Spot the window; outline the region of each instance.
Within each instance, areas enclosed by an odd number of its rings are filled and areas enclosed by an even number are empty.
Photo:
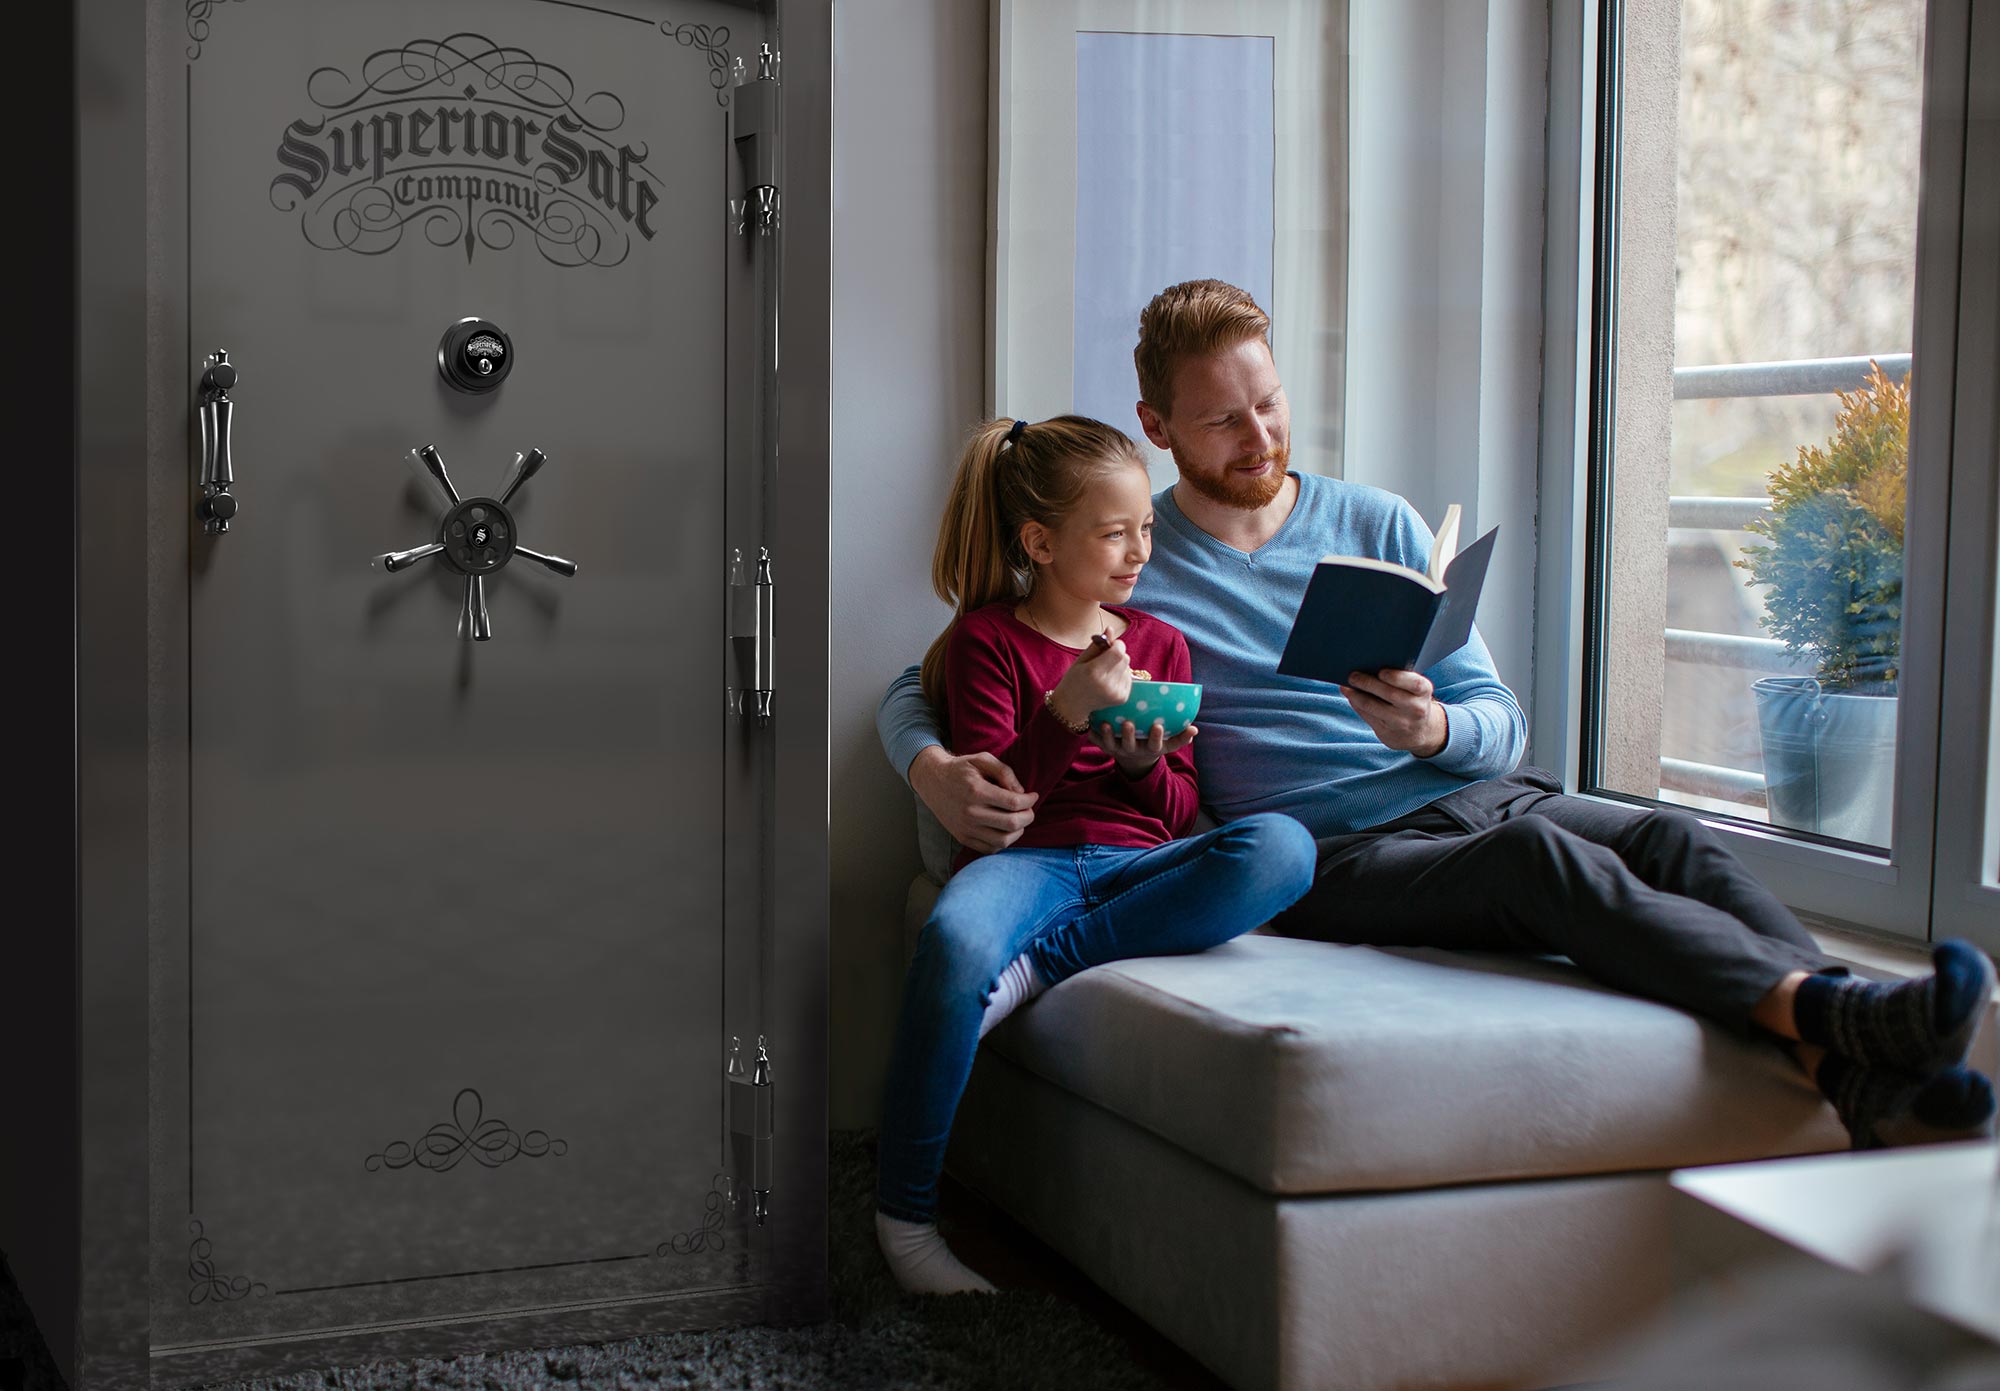
[[[1576,516],[1582,614],[1569,715],[1575,785],[1589,795],[1690,808],[1715,824],[1788,902],[1816,914],[1920,937],[1951,924],[1969,883],[1977,911],[1995,882],[1994,580],[1993,313],[1982,309],[1996,258],[1988,181],[1964,178],[1990,134],[1964,112],[1991,80],[1994,15],[1962,0],[1605,0],[1595,16],[1595,203],[1580,267],[1579,413],[1587,412],[1587,470]],[[1545,658],[1542,690],[1569,673]]]
[[[994,95],[991,410],[1035,419],[1078,410],[1136,434],[1137,385],[1132,355],[1138,313],[1158,290],[1183,279],[1216,276],[1249,290],[1271,315],[1273,344],[1296,421],[1292,468],[1338,476],[1342,473],[1346,375],[1348,7],[1344,0],[1250,0],[1225,7],[1185,0],[1002,0],[994,6]],[[1176,481],[1172,461],[1140,438],[1158,488]]]

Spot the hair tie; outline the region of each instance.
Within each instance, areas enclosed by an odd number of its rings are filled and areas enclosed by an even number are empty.
[[[1016,418],[1013,423],[1003,443],[1006,446],[1012,446],[1018,441],[1028,422],[1023,419]]]

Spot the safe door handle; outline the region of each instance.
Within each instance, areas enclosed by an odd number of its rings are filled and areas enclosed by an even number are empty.
[[[228,361],[228,349],[219,349],[210,358],[200,382],[198,412],[201,430],[201,470],[199,480],[202,495],[196,505],[196,514],[210,535],[226,532],[238,510],[238,501],[232,491],[234,481],[231,445],[231,427],[234,404],[229,395],[239,379],[236,367]]]

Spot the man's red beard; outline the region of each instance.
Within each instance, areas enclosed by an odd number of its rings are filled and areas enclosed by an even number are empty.
[[[1246,456],[1232,461],[1216,474],[1197,473],[1184,466],[1176,454],[1176,463],[1181,477],[1196,493],[1225,506],[1248,511],[1261,509],[1275,498],[1285,482],[1290,449],[1287,442],[1259,456]],[[1271,461],[1276,466],[1263,474],[1253,477],[1240,477],[1233,470]]]

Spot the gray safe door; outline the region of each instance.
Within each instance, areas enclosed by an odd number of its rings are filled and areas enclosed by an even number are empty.
[[[777,245],[733,226],[745,179],[730,127],[738,56],[755,82],[762,31],[753,10],[718,4],[247,2],[193,6],[164,70],[183,80],[186,338],[190,489],[204,468],[198,405],[209,357],[227,350],[230,490],[228,529],[206,528],[187,505],[186,934],[155,952],[154,1345],[285,1339],[305,1332],[756,1287],[760,1260],[744,1147],[731,1139],[730,1037],[751,1071],[761,1019],[756,730],[738,711],[729,629],[731,549],[753,580],[769,431],[762,337],[777,311],[760,259]],[[410,453],[428,446],[457,490],[459,508]],[[502,502],[516,457],[543,460]]]

